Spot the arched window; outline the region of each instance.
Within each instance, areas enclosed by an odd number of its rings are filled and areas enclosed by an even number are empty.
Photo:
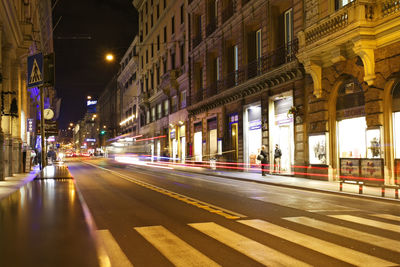
[[[398,82],[394,87],[392,93],[392,102],[393,122],[393,138],[394,146],[395,158],[400,159],[400,107],[400,82]]]

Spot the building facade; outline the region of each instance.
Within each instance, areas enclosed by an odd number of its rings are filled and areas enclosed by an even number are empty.
[[[184,159],[186,154],[187,95],[189,90],[188,75],[189,66],[187,60],[188,51],[187,16],[187,1],[181,0],[174,1],[170,0],[134,0],[133,4],[139,13],[139,70],[138,74],[139,88],[139,134],[148,140],[145,145],[147,154],[154,156],[170,156],[173,160]]]
[[[7,176],[11,176],[15,173],[19,173],[23,171],[23,166],[26,162],[25,158],[30,154],[27,150],[35,147],[36,140],[34,130],[27,125],[27,119],[30,119],[30,125],[36,125],[36,120],[40,118],[38,103],[38,88],[27,89],[27,56],[40,52],[47,54],[53,52],[52,25],[51,0],[39,1],[16,1],[2,0],[0,3],[0,88],[3,100],[2,107],[0,138],[0,180]],[[50,88],[46,91],[47,107],[51,106],[55,94],[54,89]]]
[[[305,143],[309,166],[318,165],[327,167],[318,171],[332,181],[342,176],[358,176],[367,181],[374,181],[383,177],[386,184],[399,183],[400,141],[400,96],[399,75],[400,71],[399,50],[400,44],[399,17],[400,3],[396,1],[339,0],[335,1],[304,0],[305,28],[298,34],[300,47],[297,56],[304,65],[307,74],[306,85],[306,130],[307,142]]]
[[[189,60],[191,68],[190,82],[189,131],[189,155],[196,161],[208,160],[215,157],[220,161],[234,162],[246,169],[256,168],[256,157],[262,145],[266,145],[272,164],[275,145],[278,144],[282,151],[281,173],[291,174],[295,171],[291,166],[304,164],[305,157],[303,144],[304,128],[303,118],[300,114],[292,115],[290,111],[304,109],[304,77],[301,65],[295,56],[298,48],[297,34],[303,27],[303,10],[302,1],[263,0],[221,1],[189,0],[188,10],[190,18],[190,45]]]
[[[119,122],[121,134],[124,135],[136,136],[138,132],[138,99],[139,95],[137,74],[139,65],[138,54],[138,37],[135,37],[128,49],[125,53],[120,62],[120,69],[117,80],[121,93],[120,107],[120,111],[121,117]]]

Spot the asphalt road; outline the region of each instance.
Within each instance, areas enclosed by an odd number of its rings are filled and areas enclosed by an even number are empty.
[[[96,160],[74,161],[67,163],[86,202],[98,228],[97,233],[115,266],[300,266],[304,265],[325,266],[393,266],[400,265],[400,207],[396,204],[279,187],[164,169],[115,164],[101,159]]]

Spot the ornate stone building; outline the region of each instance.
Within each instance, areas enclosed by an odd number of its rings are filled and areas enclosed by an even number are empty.
[[[317,173],[333,181],[342,176],[354,176],[368,182],[379,181],[383,175],[385,184],[398,183],[400,155],[400,92],[399,80],[400,66],[399,56],[400,46],[399,38],[400,34],[400,2],[393,0],[330,0],[326,1],[316,0],[304,0],[305,29],[299,33],[299,51],[297,56],[307,72],[305,97],[306,137],[305,150],[310,173]],[[314,164],[323,168],[311,169]]]
[[[139,66],[138,54],[139,50],[137,46],[138,42],[138,37],[135,37],[128,49],[125,53],[120,62],[120,69],[117,80],[118,85],[121,89],[121,101],[120,99],[121,106],[120,115],[121,113],[120,122],[119,122],[122,135],[127,135],[133,136],[137,135],[138,131],[138,97],[139,93],[138,88],[139,83],[137,77],[137,73]]]
[[[303,29],[303,2],[299,0],[217,0],[213,1],[199,0],[190,0],[188,7],[190,19],[190,45],[189,60],[191,68],[190,79],[189,133],[189,155],[196,161],[208,160],[215,157],[220,161],[236,162],[247,169],[255,168],[256,158],[261,145],[265,145],[272,160],[276,143],[280,146],[282,151],[282,173],[293,174],[296,170],[291,166],[304,164],[306,151],[303,144],[305,133],[302,113],[291,111],[304,110],[304,88],[303,69],[295,56],[298,49],[297,33]]]
[[[147,140],[143,146],[148,154],[155,156],[168,155],[175,160],[186,157],[186,129],[187,113],[186,109],[188,88],[188,64],[186,59],[188,54],[187,13],[187,1],[181,0],[134,0],[133,3],[139,14],[139,69],[137,77],[139,84],[139,122],[140,126],[139,133]]]
[[[27,91],[27,56],[40,52],[47,54],[53,52],[52,25],[51,0],[43,0],[39,1],[33,0],[26,1],[18,0],[0,0],[0,88],[3,100],[2,107],[0,138],[0,181],[6,176],[11,176],[15,173],[19,173],[23,171],[23,156],[26,151],[27,147],[34,146],[35,141],[32,137],[33,133],[27,131],[27,118],[31,118],[35,121],[39,116],[37,105],[38,101],[37,88]],[[54,90],[50,88],[46,92],[46,98],[51,100],[55,95]],[[52,104],[51,101],[47,101],[47,107]],[[8,115],[13,112],[13,116]]]

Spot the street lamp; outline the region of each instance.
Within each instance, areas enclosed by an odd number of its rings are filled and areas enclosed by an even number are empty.
[[[89,96],[87,96],[87,99],[90,100],[92,98],[89,94]]]
[[[114,61],[114,55],[110,53],[107,53],[105,57],[106,61],[110,62]]]

